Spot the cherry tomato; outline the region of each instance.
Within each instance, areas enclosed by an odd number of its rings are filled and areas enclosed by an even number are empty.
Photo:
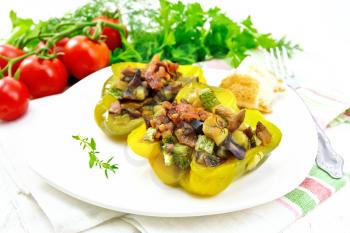
[[[57,53],[64,53],[64,48],[67,43],[69,40],[70,39],[66,37],[62,39],[56,43],[56,45],[51,48],[50,49],[50,53],[56,52]],[[41,41],[36,47],[36,49],[38,49],[43,47],[47,44],[46,43],[45,41]]]
[[[33,98],[37,98],[55,94],[60,93],[65,89],[67,85],[68,75],[67,71],[63,63],[57,58],[53,59],[39,59],[36,55],[32,55],[23,60],[19,68],[21,70],[20,75],[20,80],[27,86],[30,93]]]
[[[22,56],[25,52],[22,50],[11,45],[3,44],[1,45],[0,46],[0,55],[9,58],[14,58],[20,56]],[[3,60],[0,56],[0,69],[5,67],[7,64],[7,62],[4,58]],[[14,74],[18,68],[18,67],[20,64],[20,62],[16,62],[12,68],[12,74]],[[5,72],[5,75],[7,75],[7,72]]]
[[[108,66],[110,59],[110,54],[109,50],[107,46],[104,42],[100,42],[91,40],[88,37],[79,35],[74,37],[69,40],[65,47],[63,59],[66,66],[70,74],[71,74],[78,79],[82,79],[88,75],[104,67]]]
[[[29,103],[29,93],[25,85],[21,82],[11,77],[7,76],[0,80],[0,120],[7,121],[15,120],[21,116],[27,111]]]
[[[105,42],[110,50],[113,50],[117,48],[121,48],[122,46],[121,36],[119,31],[115,29],[108,27],[103,27],[102,35],[106,36],[106,38]],[[110,18],[105,16],[100,16],[93,19],[94,22],[101,21],[117,24],[119,24],[119,20],[117,19]],[[123,26],[126,33],[126,38],[128,33],[125,27]]]

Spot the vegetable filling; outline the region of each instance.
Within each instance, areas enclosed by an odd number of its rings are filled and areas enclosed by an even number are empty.
[[[265,126],[260,122],[257,123],[255,130],[243,123],[245,115],[245,110],[236,113],[229,108],[220,105],[215,96],[210,94],[212,93],[208,87],[202,91],[198,96],[201,106],[195,107],[183,99],[178,103],[163,102],[155,107],[156,112],[153,117],[149,122],[148,128],[144,136],[144,140],[150,142],[160,142],[165,165],[169,166],[174,165],[181,169],[188,169],[193,158],[197,163],[209,167],[214,167],[223,163],[230,158],[241,160],[245,158],[246,151],[257,146],[270,144],[272,136]],[[205,110],[209,108],[212,112]]]

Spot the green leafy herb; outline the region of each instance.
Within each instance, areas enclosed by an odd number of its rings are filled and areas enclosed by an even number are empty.
[[[80,146],[82,146],[83,150],[87,149],[90,160],[89,161],[89,168],[98,167],[105,170],[104,171],[105,175],[108,179],[108,172],[112,172],[115,173],[115,170],[119,168],[117,164],[110,164],[113,159],[113,157],[110,158],[106,161],[100,160],[97,156],[98,152],[96,147],[96,143],[94,139],[92,138],[84,137],[77,135],[73,136],[72,137],[72,138],[80,142]]]
[[[258,49],[285,48],[290,56],[297,50],[302,50],[299,46],[284,38],[276,39],[269,33],[261,33],[254,26],[250,16],[239,22],[234,21],[226,16],[218,7],[204,10],[199,3],[191,3],[185,4],[180,1],[176,2],[171,2],[167,0],[159,0],[158,6],[151,0],[146,1],[130,0],[126,1],[118,0],[92,0],[91,2],[71,12],[66,13],[62,17],[52,18],[36,23],[32,20],[18,17],[15,12],[11,12],[10,16],[13,26],[12,34],[6,42],[21,48],[25,47],[29,50],[33,50],[40,40],[44,40],[56,33],[66,29],[79,22],[87,22],[100,15],[119,19],[123,18],[129,33],[128,41],[123,41],[123,46],[111,52],[111,64],[124,61],[149,62],[154,54],[161,54],[162,59],[167,59],[182,64],[190,64],[214,58],[226,58],[230,60],[232,66],[237,67],[252,50]],[[82,29],[74,32],[71,36],[82,34]]]
[[[158,9],[151,6],[144,2],[134,0],[127,3],[126,7],[129,11],[122,17],[127,17],[128,27],[130,28],[131,44],[142,58],[140,59],[133,56],[132,61],[137,61],[148,62],[154,54],[159,53],[165,58],[183,64],[190,64],[212,58],[230,58],[232,66],[237,67],[249,53],[252,50],[260,48],[266,49],[278,47],[285,47],[290,55],[296,50],[300,50],[300,47],[283,38],[279,40],[273,38],[271,34],[264,34],[259,32],[253,25],[251,18],[249,17],[240,22],[236,22],[227,17],[219,8],[212,8],[207,11],[203,10],[200,4],[196,3],[183,4],[181,1],[173,3],[166,0],[161,0]],[[122,61],[122,57],[117,58]],[[128,57],[123,61],[127,61]]]

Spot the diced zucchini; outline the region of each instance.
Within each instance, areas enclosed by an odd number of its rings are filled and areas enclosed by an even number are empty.
[[[220,104],[220,103],[216,97],[213,91],[209,88],[204,88],[206,89],[201,90],[199,94],[199,97],[201,101],[202,105],[205,109],[210,111],[216,106]]]
[[[185,168],[189,167],[191,160],[192,150],[190,147],[178,143],[174,145],[174,146],[172,154],[173,154],[173,161],[175,165],[182,169],[187,169]]]
[[[172,154],[169,153],[164,150],[163,151],[164,164],[167,166],[169,166],[173,165],[173,158]]]
[[[177,143],[174,146],[173,151],[173,155],[176,156],[190,156],[192,153],[192,149],[188,146]]]
[[[168,135],[170,136],[164,137],[162,139],[162,143],[165,144],[174,144],[175,143],[175,139],[172,135]]]
[[[203,152],[207,152],[209,154],[213,154],[214,146],[215,146],[215,142],[211,139],[207,137],[204,135],[199,135],[198,139],[195,146],[195,150],[198,151]]]
[[[243,147],[243,148],[248,149],[249,147],[249,140],[245,133],[243,131],[239,130],[235,130],[231,135],[231,136],[235,142]]]
[[[148,128],[144,136],[144,140],[150,142],[154,142],[154,137],[157,131],[155,128],[149,127],[151,128]]]

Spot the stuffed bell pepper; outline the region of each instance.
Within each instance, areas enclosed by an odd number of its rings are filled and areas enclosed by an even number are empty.
[[[101,99],[95,108],[95,119],[100,128],[109,136],[126,136],[134,129],[143,124],[144,119],[149,119],[153,114],[153,106],[165,101],[173,101],[179,90],[186,84],[192,82],[200,82],[205,83],[203,72],[200,67],[186,65],[182,66],[168,61],[161,61],[159,55],[155,55],[149,64],[137,63],[129,62],[119,63],[112,65],[113,75],[105,83],[102,92]]]
[[[264,118],[262,114],[255,110],[239,110],[236,106],[234,96],[230,91],[197,83],[191,83],[183,88],[178,94],[174,102],[166,101],[154,107],[154,114],[152,118],[133,131],[128,137],[128,144],[134,152],[144,157],[148,158],[154,172],[164,183],[173,186],[180,186],[190,193],[202,196],[212,196],[221,192],[234,180],[257,167],[279,143],[281,139],[281,132],[276,126]]]

